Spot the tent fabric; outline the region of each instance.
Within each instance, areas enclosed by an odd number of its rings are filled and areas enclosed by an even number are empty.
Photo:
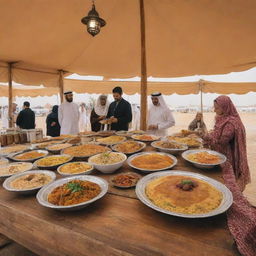
[[[70,79],[64,79],[64,86],[65,90],[70,90],[74,91],[78,93],[104,93],[109,94],[107,93],[112,93],[112,89],[117,86],[122,87],[124,94],[130,94],[140,93],[140,82],[128,81],[89,81]],[[189,94],[196,94],[199,92],[198,89],[197,82],[183,82],[185,83],[179,82],[175,83],[155,82],[148,82],[148,94],[151,94],[152,92],[159,91],[165,94],[171,94],[175,93],[184,95]]]
[[[256,90],[256,83],[231,83],[213,82],[205,81],[203,82],[202,91],[205,93],[209,93],[228,94],[233,94],[231,93],[240,94],[245,94],[249,92],[255,92]]]
[[[86,93],[109,94],[115,86],[121,86],[125,94],[131,95],[136,93],[140,93],[140,81],[90,81],[86,80],[64,79],[64,90],[71,90],[77,93]],[[169,95],[175,93],[182,95],[193,94],[198,94],[200,91],[200,87],[199,82],[148,82],[148,95],[154,92],[158,91],[165,95]],[[244,94],[249,92],[256,91],[256,83],[232,83],[216,82],[202,81],[202,92],[207,93],[230,94],[236,92],[236,94]],[[20,87],[13,86],[13,96],[28,96],[32,97],[41,96],[50,96],[59,93],[59,88],[55,87],[43,87],[19,86]],[[8,86],[4,85],[0,85],[0,97],[8,97]]]
[[[26,0],[0,0],[0,13],[1,17],[0,30],[1,37],[0,44],[0,61],[7,62],[18,61],[14,66],[14,81],[24,84],[32,85],[58,86],[58,75],[57,70],[62,70],[83,75],[99,75],[104,76],[105,80],[112,78],[122,78],[140,76],[140,33],[139,0],[97,0],[96,8],[102,18],[106,20],[107,24],[97,36],[93,37],[86,32],[86,28],[80,21],[88,12],[91,8],[91,1],[85,0],[66,0],[58,1],[46,0],[42,1]],[[172,77],[202,74],[221,74],[233,71],[243,71],[256,65],[256,35],[255,31],[256,23],[256,0],[213,1],[209,0],[196,0],[192,1],[182,0],[145,0],[147,75],[155,77]],[[3,71],[0,64],[0,81],[7,81],[7,73]],[[34,70],[49,72],[40,73]]]

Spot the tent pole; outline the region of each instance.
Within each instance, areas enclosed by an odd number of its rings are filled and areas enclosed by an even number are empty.
[[[12,64],[14,63],[10,62],[8,64],[8,110],[9,124],[9,128],[12,128],[13,126],[13,113],[12,109],[13,97],[12,80]]]
[[[199,84],[200,96],[200,112],[203,113],[203,80],[199,80]]]
[[[63,101],[64,86],[64,80],[63,75],[64,71],[63,70],[59,70],[59,91],[61,104]]]
[[[146,48],[145,29],[145,19],[144,4],[144,0],[139,0],[140,10],[140,19],[141,39],[141,84],[140,88],[141,94],[141,102],[140,100],[141,106],[140,126],[141,131],[142,130],[146,130],[147,128],[147,75],[146,56]]]

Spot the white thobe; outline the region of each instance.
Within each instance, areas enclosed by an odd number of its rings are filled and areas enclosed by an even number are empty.
[[[166,136],[168,132],[168,128],[169,128],[175,125],[175,121],[173,116],[171,110],[166,108],[164,109],[159,106],[160,107],[151,107],[153,108],[149,109],[148,116],[148,126],[151,125],[157,125],[158,127],[158,129],[154,130],[150,130],[149,132],[154,135],[159,136]]]
[[[61,104],[58,110],[58,117],[59,123],[61,127],[61,131],[60,134],[78,134],[79,130],[79,108],[77,104],[72,102],[65,102]]]

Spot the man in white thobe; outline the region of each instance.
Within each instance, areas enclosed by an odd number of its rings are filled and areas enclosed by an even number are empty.
[[[168,132],[167,133],[168,129],[169,128],[175,125],[175,121],[171,111],[165,102],[163,97],[161,93],[152,93],[151,96],[152,104],[149,109],[148,114],[148,129],[150,133],[158,136],[166,136]]]
[[[78,134],[79,130],[79,108],[77,104],[73,102],[73,93],[70,91],[64,93],[66,101],[61,104],[58,110],[58,118],[61,129],[60,134],[63,135],[71,134],[75,135]]]

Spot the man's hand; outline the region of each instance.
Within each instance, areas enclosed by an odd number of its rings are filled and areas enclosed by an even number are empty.
[[[118,119],[113,117],[112,119],[111,117],[111,122],[113,123],[117,123],[118,121]]]
[[[52,127],[56,125],[56,122],[52,122],[51,124],[51,128]]]
[[[97,119],[102,120],[106,118],[106,116],[105,116],[99,116],[99,118]]]

